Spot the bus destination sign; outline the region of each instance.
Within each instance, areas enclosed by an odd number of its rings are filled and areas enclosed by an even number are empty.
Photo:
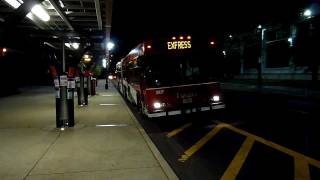
[[[175,50],[179,49],[177,50],[184,49],[191,49],[191,41],[169,41],[168,43],[167,41],[168,50]]]

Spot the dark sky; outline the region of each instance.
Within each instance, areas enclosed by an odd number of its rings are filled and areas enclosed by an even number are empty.
[[[259,24],[276,23],[276,22],[285,23],[297,18],[299,14],[307,5],[313,3],[309,0],[251,0],[253,1],[245,0],[206,0],[208,1],[198,0],[191,1],[185,0],[137,0],[133,1],[129,0],[114,0],[112,32],[112,38],[116,43],[118,48],[116,52],[119,56],[123,56],[144,38],[151,36],[173,35],[183,33],[190,33],[213,34],[220,35],[253,29]]]

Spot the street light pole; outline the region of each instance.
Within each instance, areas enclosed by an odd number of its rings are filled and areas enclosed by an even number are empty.
[[[265,33],[266,29],[261,27],[261,25],[259,25],[258,28],[260,30],[261,34],[259,32],[260,38],[260,57],[258,58],[257,71],[257,84],[259,88],[262,86],[262,71],[265,66],[266,58],[266,42]]]
[[[310,9],[306,9],[303,14],[304,18],[304,19],[307,23],[308,27],[308,32],[307,36],[309,40],[308,43],[309,43],[308,56],[310,58],[309,61],[309,66],[311,70],[311,85],[312,87],[316,86],[318,79],[318,63],[315,57],[317,57],[317,48],[316,50],[318,40],[315,36],[315,31],[314,22],[315,18],[312,11]]]

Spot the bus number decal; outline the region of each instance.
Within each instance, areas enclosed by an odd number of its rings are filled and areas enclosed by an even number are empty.
[[[164,94],[164,90],[156,90],[156,95],[160,94]]]

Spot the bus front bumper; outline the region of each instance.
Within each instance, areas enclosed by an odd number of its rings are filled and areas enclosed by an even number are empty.
[[[205,106],[192,108],[180,109],[178,110],[166,111],[151,113],[146,113],[146,115],[150,118],[161,117],[166,116],[170,116],[183,114],[187,114],[199,112],[210,111],[219,109],[223,109],[225,108],[225,104],[217,104],[215,105]]]

